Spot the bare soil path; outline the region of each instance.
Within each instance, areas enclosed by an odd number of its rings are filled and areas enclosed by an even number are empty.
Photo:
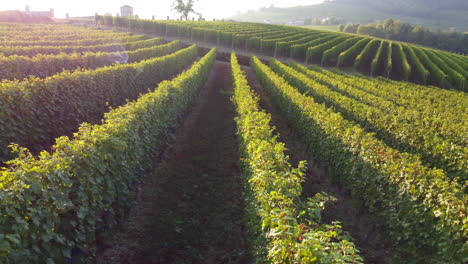
[[[136,207],[132,209],[128,223],[110,239],[100,257],[100,263],[249,263],[244,233],[243,218],[243,199],[240,175],[238,149],[235,133],[234,110],[230,99],[232,88],[232,83],[229,64],[216,62],[208,80],[195,105],[190,111],[181,127],[176,131],[175,142],[164,154],[162,158],[156,165],[153,175],[143,182]]]

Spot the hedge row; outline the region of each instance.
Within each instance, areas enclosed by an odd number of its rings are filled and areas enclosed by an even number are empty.
[[[251,242],[251,250],[255,263],[362,263],[363,261],[354,245],[342,233],[339,226],[335,223],[330,225],[322,224],[320,214],[324,207],[324,203],[333,198],[326,194],[318,193],[305,203],[301,199],[303,175],[306,166],[305,161],[301,162],[297,168],[293,168],[289,162],[289,158],[285,153],[286,149],[283,143],[278,142],[278,138],[270,124],[271,116],[260,108],[257,95],[251,90],[234,53],[232,53],[231,58],[232,71],[234,83],[234,94],[232,100],[236,107],[236,113],[237,133],[240,140],[240,150],[244,171],[244,184],[246,204],[246,216]],[[260,76],[262,71],[253,63],[254,68]]]
[[[466,215],[466,195],[439,170],[430,169],[422,165],[418,158],[409,154],[399,152],[389,147],[359,126],[347,120],[340,114],[309,97],[302,94],[257,59],[254,59],[254,67],[261,69],[262,73],[259,78],[273,100],[279,107],[290,124],[301,136],[311,154],[331,169],[335,179],[351,190],[353,196],[360,198],[385,228],[385,233],[396,244],[392,250],[399,258],[396,263],[406,262],[461,263],[467,260],[466,238],[468,234],[468,219]]]
[[[0,111],[0,144],[2,161],[9,157],[7,146],[12,142],[25,146],[36,152],[51,145],[54,138],[74,132],[80,123],[85,122],[98,123],[108,108],[121,105],[128,100],[133,100],[159,82],[169,78],[180,71],[197,56],[197,45],[187,48],[166,56],[149,59],[138,63],[110,66],[92,70],[76,71],[72,73],[64,72],[44,79],[36,78],[27,79],[21,82],[15,81],[4,81],[0,83],[0,103],[2,107]]]
[[[113,110],[106,114],[102,125],[82,124],[72,140],[65,137],[59,138],[52,154],[44,152],[36,159],[21,148],[20,157],[9,162],[9,168],[0,171],[0,196],[2,200],[0,207],[0,262],[8,264],[19,263],[69,263],[72,249],[78,248],[92,256],[92,246],[95,241],[96,230],[105,225],[113,224],[116,215],[121,215],[130,205],[129,191],[132,185],[150,165],[153,157],[162,151],[170,140],[172,131],[192,103],[199,90],[205,83],[216,56],[214,48],[191,68],[171,81],[162,82],[155,90],[144,95],[135,101]],[[102,215],[106,215],[110,222],[103,222]]]
[[[42,78],[50,76],[66,70],[74,70],[79,68],[84,69],[93,69],[117,63],[134,63],[146,59],[160,56],[172,53],[181,48],[180,41],[175,41],[170,43],[131,51],[117,52],[96,52],[98,53],[87,52],[83,54],[77,53],[44,55],[40,54],[33,57],[21,56],[16,55],[4,57],[0,57],[0,79],[5,79],[9,80],[26,78],[31,75]]]

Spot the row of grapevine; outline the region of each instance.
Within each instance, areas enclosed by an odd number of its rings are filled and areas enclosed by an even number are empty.
[[[72,140],[66,137],[58,138],[52,154],[44,152],[37,160],[24,149],[19,149],[20,153],[18,158],[9,162],[9,168],[2,169],[0,179],[2,203],[0,205],[0,224],[2,228],[0,240],[0,263],[66,263],[71,261],[71,250],[78,248],[93,256],[90,246],[96,241],[96,230],[111,223],[130,206],[129,190],[144,170],[150,166],[153,157],[162,151],[171,137],[170,135],[180,119],[189,108],[198,91],[205,83],[216,56],[214,48],[188,70],[172,80],[163,82],[153,91],[144,95],[137,100],[115,109],[106,114],[101,125],[82,124]],[[103,223],[102,215],[108,215],[111,222]]]
[[[422,63],[426,68],[430,74],[428,78],[432,79],[431,83],[435,83],[440,86],[445,86],[447,81],[448,76],[430,59],[426,53],[419,48],[418,47],[414,47],[413,49],[414,51],[420,59]]]
[[[237,131],[240,141],[240,149],[244,171],[244,186],[246,197],[246,217],[252,244],[251,248],[255,263],[308,263],[314,260],[321,262],[327,260],[334,263],[363,263],[354,244],[341,235],[340,227],[336,224],[327,225],[321,224],[320,212],[323,208],[324,202],[333,198],[326,194],[319,193],[314,197],[309,198],[306,205],[301,199],[302,188],[301,183],[306,164],[302,161],[296,169],[292,167],[285,152],[285,145],[279,142],[270,123],[271,116],[260,108],[258,98],[250,88],[234,53],[231,54],[231,62],[234,85],[233,101],[236,107],[237,117]],[[299,216],[307,211],[307,217]],[[274,232],[274,236],[269,235]]]
[[[197,46],[193,45],[169,55],[147,59],[137,63],[110,66],[92,70],[76,71],[72,73],[66,72],[43,79],[31,78],[20,82],[16,81],[2,81],[0,92],[0,103],[2,107],[0,111],[0,136],[1,156],[3,160],[8,157],[8,145],[13,142],[26,146],[35,152],[51,145],[53,139],[62,135],[67,135],[76,130],[79,124],[83,122],[98,123],[109,107],[119,106],[129,100],[135,99],[149,88],[181,71],[185,66],[197,56]]]
[[[181,48],[181,41],[176,41],[166,44],[153,46],[130,51],[116,52],[87,52],[83,54],[78,53],[64,54],[66,53],[47,55],[40,54],[33,57],[21,56],[14,56],[0,57],[0,79],[5,79],[9,80],[26,78],[31,75],[38,77],[43,78],[56,74],[65,70],[86,69],[93,69],[117,63],[134,63],[148,58],[161,56],[169,54]]]
[[[385,48],[387,44],[387,42],[383,41],[381,41],[378,49],[374,58],[373,59],[371,63],[371,69],[370,74],[371,76],[375,76],[379,71],[378,67],[383,64],[385,52]]]
[[[326,50],[322,53],[321,64],[324,65],[333,65],[331,66],[337,65],[338,61],[338,57],[340,56],[341,52],[345,51],[356,44],[359,40],[362,40],[359,38],[350,38]],[[308,49],[312,49],[314,48],[310,48]]]
[[[63,41],[76,40],[97,38],[110,37],[122,37],[127,36],[132,34],[124,32],[118,32],[98,30],[94,30],[87,28],[82,28],[82,30],[78,30],[73,27],[67,27],[55,33],[46,32],[42,32],[37,30],[31,30],[27,32],[16,31],[12,31],[11,33],[2,32],[0,36],[0,42],[11,42],[18,41],[22,42],[41,41]]]
[[[379,43],[379,40],[374,39],[369,42],[368,43],[362,50],[358,55],[354,61],[354,62],[353,66],[357,69],[361,71],[365,71],[365,65],[368,65],[368,62],[372,59],[372,55],[374,52]]]
[[[405,82],[392,81],[388,79],[381,78],[370,78],[360,75],[348,75],[335,70],[333,72],[321,70],[319,68],[310,66],[313,71],[317,71],[332,78],[337,78],[341,81],[358,89],[393,102],[396,105],[404,107],[406,109],[412,109],[416,110],[421,114],[421,118],[428,122],[435,128],[449,128],[453,125],[458,125],[462,126],[468,122],[468,108],[465,106],[468,104],[466,95],[460,91],[450,91],[444,90],[434,87],[417,85]],[[468,135],[465,133],[454,133],[453,138],[459,138],[463,144],[468,144]]]
[[[460,109],[468,104],[466,98],[458,101],[451,101],[451,98],[445,93],[439,93],[437,104],[431,103],[433,99],[429,98],[418,100],[417,96],[425,96],[421,91],[420,86],[416,87],[408,86],[403,83],[389,84],[379,80],[368,79],[355,76],[351,78],[347,75],[342,75],[318,69],[314,67],[309,70],[297,63],[291,62],[292,67],[318,82],[327,86],[332,89],[356,100],[396,115],[403,116],[408,121],[419,126],[424,127],[430,131],[452,141],[461,146],[466,146],[468,143],[468,135],[464,135],[464,125],[467,121],[468,117],[462,118],[463,114],[468,113],[467,109]],[[430,90],[425,93],[433,93]],[[419,93],[415,94],[416,89]]]
[[[391,72],[393,68],[393,43],[391,42],[388,43],[387,54],[387,60],[385,64],[384,65],[384,77],[385,75],[388,79],[390,76]]]
[[[361,49],[371,41],[371,39],[363,38],[353,45],[346,50],[339,53],[337,61],[337,65],[338,67],[343,66],[351,66],[359,54],[358,54]]]
[[[357,70],[367,74],[382,75],[396,79],[426,84],[437,85],[444,88],[451,88],[461,90],[465,90],[466,75],[462,81],[452,73],[452,78],[443,78],[451,72],[461,73],[468,65],[466,56],[440,51],[434,51],[440,56],[460,67],[450,66],[447,61],[447,67],[437,66],[430,57],[426,58],[425,53],[419,52],[420,47],[413,45],[344,33],[329,32],[286,26],[231,22],[177,21],[157,21],[110,17],[97,17],[98,22],[108,25],[125,27],[137,31],[145,31],[166,36],[189,37],[193,40],[199,40],[211,42],[217,45],[224,44],[234,48],[249,50],[253,49],[268,55],[282,56],[287,55],[295,59],[318,63],[322,61],[335,66],[335,53],[345,52],[343,56],[355,57],[354,62],[347,61],[343,66],[353,65]],[[348,43],[360,43],[346,54],[345,50],[352,47],[342,43],[346,39],[352,39]],[[369,43],[364,39],[372,39]],[[391,49],[386,47],[391,43]],[[324,52],[330,49],[324,56]],[[341,62],[337,65],[342,67]]]
[[[307,48],[306,55],[306,62],[320,62],[320,58],[322,57],[323,52],[339,44],[350,41],[357,41],[357,38],[351,38],[347,36],[341,36],[343,37],[338,37],[324,43],[311,47]]]
[[[307,52],[307,48],[310,46],[314,46],[322,44],[337,38],[338,37],[334,35],[330,35],[328,36],[320,36],[320,37],[308,42],[300,44],[295,44],[290,46],[290,57],[293,58],[301,58],[305,57]]]
[[[277,36],[273,38],[267,38],[261,39],[261,47],[260,51],[266,52],[272,55],[274,54],[276,48],[276,44],[281,41],[287,41],[296,39],[304,37],[310,34],[299,32],[297,33],[295,32],[290,34],[281,36]]]
[[[423,84],[427,84],[429,76],[429,72],[421,62],[420,58],[417,56],[413,48],[407,45],[402,45],[405,54],[409,55],[408,56],[407,58],[409,63],[414,66],[412,67],[414,73],[416,73],[412,75],[413,81],[415,81],[419,82]]]
[[[91,46],[39,46],[17,47],[0,47],[0,55],[8,56],[15,55],[27,56],[31,57],[40,54],[51,54],[85,52],[103,52],[133,50],[145,47],[162,44],[164,40],[160,38],[151,38],[153,39],[140,40],[123,43],[118,43],[102,44]]]
[[[129,42],[148,39],[142,35],[136,35],[108,36],[104,35],[103,37],[85,39],[69,40],[49,41],[51,40],[41,41],[4,41],[0,42],[0,47],[5,46],[19,46],[23,47],[32,46],[90,46],[94,45],[116,43]]]
[[[430,50],[423,50],[424,53],[425,51],[426,56],[428,56],[430,61],[435,63],[442,71],[440,74],[442,74],[447,73],[447,77],[450,81],[452,83],[459,87],[465,88],[468,76],[468,72],[466,71],[461,70],[458,72],[454,69],[457,69],[457,65],[452,63],[450,60],[444,60],[440,58],[437,54]]]
[[[324,33],[316,32],[312,32],[307,34],[307,36],[301,38],[297,38],[293,40],[279,40],[276,42],[275,53],[275,57],[280,56],[289,56],[291,52],[290,50],[293,45],[303,44],[314,40],[324,36],[327,35]]]
[[[461,182],[468,180],[468,149],[462,145],[456,142],[457,136],[451,140],[450,136],[454,131],[435,128],[418,117],[418,111],[402,110],[397,111],[396,107],[383,102],[374,96],[370,96],[342,83],[339,78],[331,78],[318,74],[312,74],[313,79],[277,61],[272,60],[272,69],[281,74],[285,79],[302,92],[310,94],[318,101],[336,109],[347,119],[352,120],[371,131],[376,132],[378,137],[388,145],[403,152],[416,153],[421,156],[423,161],[435,167],[442,168],[449,173],[450,178],[459,177]],[[330,88],[330,86],[341,91],[345,91],[354,97],[347,96]],[[369,105],[378,103],[379,107]],[[297,63],[295,67],[302,68]]]
[[[0,25],[0,32],[20,32],[24,33],[35,32],[48,33],[59,32],[68,31],[66,32],[75,31],[75,32],[82,31],[87,31],[91,30],[81,26],[75,26],[67,24],[49,23],[6,23],[2,22]]]
[[[407,81],[408,81],[412,72],[412,68],[409,63],[407,57],[403,48],[402,44],[398,43],[394,43],[396,44],[392,46],[396,49],[396,52],[391,53],[393,54],[392,60],[398,65],[399,65],[400,76],[402,76],[402,80]],[[396,66],[395,64],[394,67]]]
[[[251,62],[260,80],[272,99],[280,108],[288,122],[301,136],[308,150],[324,165],[329,166],[336,180],[349,188],[354,196],[362,200],[369,210],[385,228],[388,238],[394,242],[394,253],[401,258],[396,263],[408,262],[410,260],[439,263],[462,263],[466,255],[465,240],[468,234],[468,220],[465,215],[467,198],[457,184],[453,184],[442,171],[425,167],[416,156],[394,150],[356,124],[347,120],[339,113],[317,102],[313,98],[302,94],[256,58]]]

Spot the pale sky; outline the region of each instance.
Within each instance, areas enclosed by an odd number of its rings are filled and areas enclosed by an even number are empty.
[[[76,0],[72,1],[62,0],[15,0],[11,1],[5,0],[0,0],[0,10],[24,10],[25,5],[30,5],[30,9],[33,11],[49,10],[49,8],[55,8],[55,17],[64,17],[67,12],[72,16],[83,16],[94,15],[96,11],[100,14],[110,13],[114,15],[120,12],[120,6],[126,4],[130,5],[134,7],[134,13],[139,15],[142,18],[151,18],[152,14],[158,19],[165,19],[167,15],[175,18],[175,14],[171,11],[171,5],[174,0],[155,0],[151,1],[147,0]],[[198,0],[195,7],[196,11],[200,12],[208,19],[216,18],[220,19],[234,15],[239,11],[244,12],[251,9],[258,9],[265,6],[269,6],[273,4],[276,7],[289,7],[301,5],[310,5],[323,2],[323,0],[236,0],[232,1],[210,0]]]

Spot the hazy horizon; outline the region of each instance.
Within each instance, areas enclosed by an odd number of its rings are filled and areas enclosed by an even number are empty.
[[[25,1],[19,1],[2,3],[0,10],[24,10],[26,5],[30,6],[31,11],[45,11],[54,8],[55,12],[55,17],[61,18],[65,17],[65,13],[69,13],[71,17],[78,16],[90,16],[96,13],[102,14],[109,13],[114,15],[120,12],[120,6],[127,4],[134,7],[134,13],[139,15],[140,18],[149,18],[153,15],[158,19],[164,19],[168,15],[172,17],[177,15],[171,10],[172,0],[153,1],[153,2],[140,0],[96,1],[84,0],[77,2],[61,1],[57,0]],[[212,0],[200,0],[196,2],[195,10],[202,13],[203,16],[209,19],[216,18],[227,18],[235,15],[240,12],[245,12],[249,10],[256,10],[262,7],[274,5],[276,7],[290,7],[302,5],[309,5],[321,3],[324,0],[292,0],[288,1],[272,0],[249,1],[245,0],[231,1],[227,2]]]

